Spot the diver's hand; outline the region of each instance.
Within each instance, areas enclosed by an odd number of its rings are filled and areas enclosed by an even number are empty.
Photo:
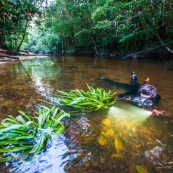
[[[126,97],[125,100],[131,100],[131,97]]]
[[[160,116],[158,115],[163,115],[164,111],[158,111],[157,109],[153,109],[152,111],[152,115],[155,115]]]

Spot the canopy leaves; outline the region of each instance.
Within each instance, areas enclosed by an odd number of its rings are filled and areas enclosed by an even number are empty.
[[[38,51],[42,51],[57,52],[61,53],[66,52],[74,52],[78,53],[82,52],[93,53],[117,51],[134,51],[161,44],[167,42],[172,41],[173,15],[173,6],[172,1],[162,1],[156,0],[150,1],[142,0],[138,1],[134,0],[130,1],[126,0],[120,1],[111,0],[91,1],[85,1],[81,0],[77,1],[69,0],[57,0],[55,5],[48,8],[47,9],[39,27],[40,29],[37,28],[37,32],[43,33],[43,37],[48,38],[46,44],[41,37],[33,42],[35,43],[30,45]],[[55,36],[55,39],[57,35],[59,39],[58,41],[49,39],[48,33]],[[52,43],[56,43],[56,48]]]

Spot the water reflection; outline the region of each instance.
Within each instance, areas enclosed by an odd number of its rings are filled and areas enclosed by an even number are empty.
[[[84,172],[91,173],[108,172],[112,173],[117,172],[128,172],[132,173],[139,169],[150,173],[161,172],[167,173],[172,172],[173,156],[173,131],[172,120],[150,117],[149,113],[137,108],[122,102],[116,102],[115,107],[108,110],[100,111],[86,115],[82,114],[74,115],[68,120],[65,120],[66,131],[62,136],[55,137],[49,144],[48,149],[45,153],[35,156],[33,160],[29,162],[25,162],[24,160],[20,160],[11,164],[1,167],[1,172],[19,172],[17,173],[44,172],[61,173],[66,172],[73,173]],[[95,59],[91,57],[52,57],[54,58],[38,59],[30,61],[23,61],[20,63],[15,63],[5,68],[0,67],[0,114],[2,119],[9,114],[17,115],[17,110],[21,109],[26,112],[35,109],[35,105],[40,105],[39,99],[54,98],[56,95],[56,90],[62,90],[67,91],[78,88],[83,90],[87,89],[86,83],[96,87],[102,87],[106,89],[111,89],[120,93],[124,91],[120,89],[118,90],[112,86],[103,83],[99,83],[97,79],[101,77],[106,77],[120,82],[129,83],[130,75],[132,71],[136,72],[140,84],[149,76],[152,82],[158,89],[159,93],[162,97],[160,107],[173,115],[173,103],[172,88],[173,82],[172,78],[173,72],[167,65],[162,66],[162,62],[142,61],[129,61],[99,58]],[[37,62],[41,63],[51,59],[55,64],[51,67],[42,66],[34,67],[29,66],[32,62]]]

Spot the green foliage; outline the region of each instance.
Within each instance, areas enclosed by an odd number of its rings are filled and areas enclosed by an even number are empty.
[[[61,133],[64,129],[64,126],[62,120],[65,117],[69,117],[70,115],[59,109],[54,106],[50,109],[46,107],[38,108],[38,115],[37,117],[33,117],[28,115],[22,111],[21,110],[19,111],[20,115],[15,118],[15,117],[11,115],[7,118],[2,121],[0,125],[0,153],[4,155],[0,158],[1,163],[2,162],[7,161],[15,159],[15,155],[17,154],[17,157],[28,156],[32,156],[35,154],[40,153],[43,148],[46,148],[46,145],[49,138],[50,140],[52,135]]]
[[[158,43],[158,34],[164,43],[173,39],[172,33],[173,23],[173,6],[171,1],[162,1],[158,0],[150,1],[142,0],[138,1],[134,0],[131,1],[127,0],[118,1],[112,0],[88,1],[78,0],[80,1],[66,0],[56,0],[55,4],[49,7],[44,8],[41,15],[39,8],[42,2],[42,1],[27,0],[21,1],[3,1],[0,2],[0,10],[2,14],[0,17],[0,47],[6,47],[10,49],[14,49],[19,48],[21,42],[25,41],[24,48],[36,53],[61,53],[68,52],[72,53],[77,51],[80,46],[86,51],[96,53],[102,51],[114,51],[121,50],[126,51],[131,51],[144,48],[148,46],[149,47]],[[26,32],[26,28],[28,28],[30,22],[35,14],[38,14],[35,23],[30,31],[30,37],[27,39],[28,32]]]
[[[132,1],[125,0],[121,1],[110,0],[92,1],[80,1],[64,0],[62,1],[58,1],[54,9],[57,9],[56,13],[48,10],[46,18],[50,19],[49,20],[49,25],[51,20],[53,24],[49,26],[55,34],[56,32],[62,40],[64,44],[64,49],[68,49],[68,47],[84,46],[87,42],[88,47],[94,50],[117,51],[117,49],[128,50],[133,50],[142,49],[146,47],[154,44],[158,42],[156,31],[159,33],[163,41],[172,40],[171,29],[173,25],[173,12],[172,14],[173,7],[171,2],[155,0],[156,1],[147,1],[143,0],[139,1],[134,0]],[[50,14],[53,17],[49,18]],[[152,21],[155,20],[155,23]]]
[[[30,67],[39,66],[51,66],[55,64],[50,60],[48,61],[46,61],[41,64],[41,63],[36,62],[32,63],[29,65]]]
[[[59,35],[52,32],[51,29],[47,29],[47,28],[39,30],[35,28],[35,29],[32,30],[32,32],[30,32],[29,41],[30,42],[23,46],[24,49],[28,49],[32,52],[37,53],[53,53],[58,51],[58,47],[60,52],[61,50],[61,41]]]
[[[107,20],[102,20],[104,21],[99,21],[94,27],[94,29],[109,29],[111,25],[111,22]]]
[[[69,93],[67,92],[59,91],[58,89],[58,93],[61,95],[60,104],[63,106],[72,107],[86,112],[90,112],[95,111],[101,109],[107,108],[115,103],[115,101],[113,98],[113,96],[117,93],[111,93],[111,91],[110,89],[107,93],[104,89],[100,88],[97,88],[95,89],[90,86],[87,85],[88,89],[88,91],[78,90],[78,89],[70,91]]]
[[[42,64],[45,66],[51,66],[55,64],[53,62],[49,60],[50,61],[46,61]]]
[[[31,21],[35,14],[39,14],[40,12],[39,7],[40,9],[40,4],[44,2],[42,0],[38,0],[37,2],[34,0],[15,0],[11,1],[7,0],[1,0],[0,3],[0,9],[1,13],[0,18],[0,47],[5,48],[9,50],[13,50],[17,51],[21,48],[21,44],[27,35],[26,29],[28,28],[29,24],[30,20]]]

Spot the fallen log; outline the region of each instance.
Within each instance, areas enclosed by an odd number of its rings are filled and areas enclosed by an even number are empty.
[[[173,42],[173,41],[171,41],[167,43],[163,43],[163,44],[149,49],[145,50],[135,53],[127,55],[124,56],[123,59],[133,58],[140,54],[150,51],[155,50],[153,49],[157,49],[163,47],[164,47],[169,44]],[[172,53],[173,53],[173,52],[172,51]]]
[[[19,52],[23,52],[27,54],[28,56],[29,54],[30,53],[26,50],[19,50]]]
[[[7,58],[19,60],[19,57],[17,57],[9,55],[2,53],[0,53],[0,57],[7,57]]]
[[[13,61],[11,59],[0,59],[0,62],[6,62]]]
[[[7,52],[7,50],[0,49],[0,52]]]

